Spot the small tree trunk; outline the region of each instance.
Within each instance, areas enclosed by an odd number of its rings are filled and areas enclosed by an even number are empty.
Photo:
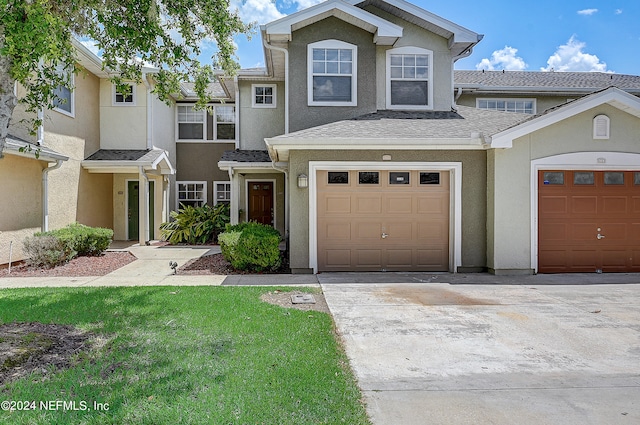
[[[0,159],[3,158],[3,154],[6,138],[8,134],[8,129],[14,109],[17,103],[17,99],[14,92],[15,85],[15,81],[11,76],[11,63],[8,57],[0,55]],[[0,37],[0,48],[3,44],[3,41]]]

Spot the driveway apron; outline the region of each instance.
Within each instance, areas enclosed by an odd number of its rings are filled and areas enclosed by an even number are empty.
[[[377,425],[448,424],[640,424],[640,284],[584,286],[451,285],[445,283],[369,284],[323,284],[322,288],[363,393],[371,420]]]

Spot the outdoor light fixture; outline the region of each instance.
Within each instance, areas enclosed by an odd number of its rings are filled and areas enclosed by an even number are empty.
[[[297,184],[299,188],[307,188],[308,186],[308,177],[305,173],[298,175],[297,180]]]

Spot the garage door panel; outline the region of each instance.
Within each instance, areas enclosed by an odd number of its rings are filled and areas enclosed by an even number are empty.
[[[610,223],[606,224],[602,224],[600,233],[606,237],[599,241],[606,244],[613,243],[619,244],[620,242],[624,243],[628,240],[630,228],[630,226],[625,223]]]
[[[571,223],[571,232],[570,236],[574,241],[578,241],[582,242],[587,241],[596,241],[597,229],[597,222],[589,222],[587,223]]]
[[[326,222],[322,228],[323,232],[319,232],[321,237],[332,241],[349,240],[351,239],[351,223],[347,222]]]
[[[435,271],[442,263],[447,261],[448,255],[448,251],[445,247],[439,248],[441,249],[436,248],[430,249],[419,249],[416,251],[417,257],[417,264],[422,268],[427,271]]]
[[[411,268],[414,263],[412,256],[414,251],[410,249],[394,248],[390,248],[386,250],[386,263],[389,268]]]
[[[598,198],[595,196],[571,196],[571,212],[574,214],[580,215],[597,214]]]
[[[627,214],[628,202],[627,197],[617,196],[602,196],[602,213],[610,215],[614,215],[618,214],[623,215]]]
[[[549,249],[547,250],[541,250],[539,254],[539,262],[546,267],[551,268],[558,268],[565,267],[568,262],[569,252],[565,249]]]
[[[336,214],[347,214],[351,213],[351,200],[350,196],[346,195],[339,196],[337,195],[325,195],[321,201],[324,206],[324,210],[327,215]]]
[[[558,214],[562,215],[567,214],[568,210],[569,199],[568,196],[541,196],[540,203],[542,205],[544,205],[544,210],[541,209],[541,214],[549,215]]]
[[[373,214],[380,214],[382,211],[382,196],[379,194],[354,194],[354,210],[356,214],[370,215]]]
[[[357,265],[362,268],[373,268],[375,269],[382,268],[382,258],[383,254],[381,249],[356,249],[356,255]]]
[[[351,250],[347,249],[337,249],[329,248],[324,250],[325,264],[330,267],[348,267],[351,263]]]
[[[623,269],[627,267],[628,260],[630,260],[628,250],[620,249],[603,249],[602,254],[603,267],[603,271],[607,268],[621,268]]]
[[[640,196],[635,196],[633,197],[632,198],[632,203],[631,201],[632,207],[632,213],[635,214],[640,214]]]
[[[390,244],[395,242],[410,241],[415,237],[414,227],[414,223],[410,221],[401,222],[391,223],[386,226],[388,236],[385,242]]]
[[[356,229],[355,233],[354,238],[368,241],[381,239],[382,229],[382,224],[379,222],[356,222],[352,225],[354,225]]]
[[[416,236],[419,241],[441,241],[447,238],[448,230],[448,223],[445,221],[439,221],[435,220],[433,221],[418,223]]]
[[[411,195],[399,196],[395,196],[391,195],[386,197],[385,204],[385,214],[413,214],[413,198]]]
[[[431,214],[440,216],[448,211],[449,200],[448,196],[437,195],[433,196],[419,196],[416,198],[417,212],[419,214]]]
[[[569,223],[544,223],[546,224],[541,224],[539,230],[539,237],[540,241],[563,241],[567,239],[569,232]]]

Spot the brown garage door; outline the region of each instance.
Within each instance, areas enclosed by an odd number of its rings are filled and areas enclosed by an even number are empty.
[[[317,179],[318,221],[318,271],[447,271],[449,267],[449,172],[435,171],[318,171]]]
[[[540,171],[538,176],[539,190],[539,271],[543,273],[574,272],[640,272],[640,172],[617,171]]]

